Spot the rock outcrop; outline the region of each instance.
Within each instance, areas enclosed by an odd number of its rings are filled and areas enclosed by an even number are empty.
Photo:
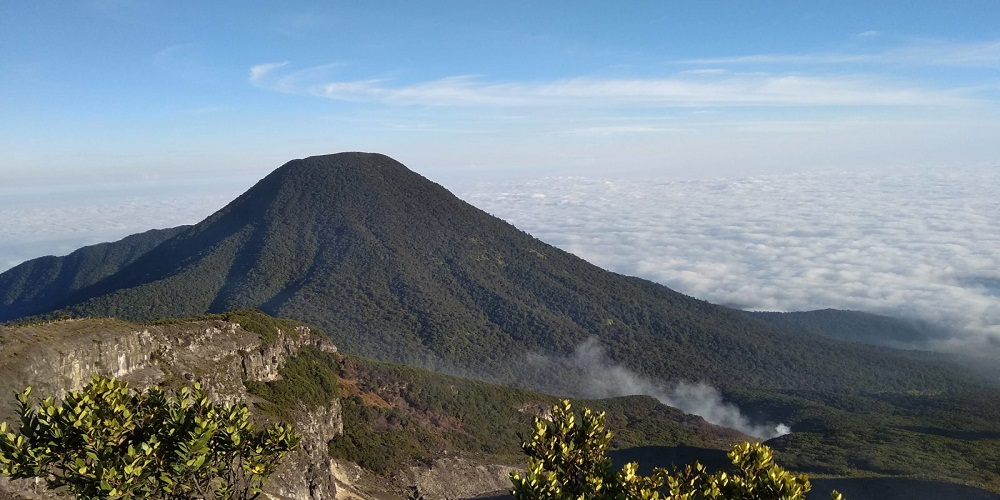
[[[340,401],[335,399],[328,406],[310,411],[301,408],[297,413],[297,430],[302,436],[300,448],[286,459],[270,478],[266,491],[272,498],[305,499],[326,499],[339,498],[337,480],[332,472],[334,465],[328,456],[327,443],[335,437],[343,433],[342,415]]]
[[[279,369],[306,345],[328,352],[336,352],[336,347],[327,339],[302,326],[277,331],[265,342],[258,334],[245,330],[240,324],[219,320],[186,321],[172,324],[141,326],[110,319],[83,319],[0,328],[0,391],[7,395],[31,385],[35,395],[60,397],[68,390],[82,388],[94,374],[114,376],[141,386],[156,384],[174,385],[198,380],[220,401],[241,402],[250,399],[243,381],[272,381],[279,378]],[[324,406],[308,410],[301,408],[295,412],[297,429],[302,436],[300,449],[288,457],[267,484],[266,493],[274,498],[331,499],[337,496],[336,481],[331,472],[332,464],[327,452],[328,441],[343,432],[340,401],[336,398]],[[52,495],[35,481],[4,481],[0,486],[0,497],[45,498]],[[12,397],[0,398],[0,410],[5,420],[13,414],[15,402]]]
[[[511,481],[509,475],[514,468],[495,464],[484,464],[468,459],[456,457],[457,458],[443,458],[432,461],[428,467],[410,467],[400,475],[403,481],[416,487],[417,492],[426,499],[454,499],[475,497],[485,492],[503,491],[511,489]]]

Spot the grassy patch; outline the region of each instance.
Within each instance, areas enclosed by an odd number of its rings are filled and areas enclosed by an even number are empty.
[[[325,406],[339,394],[336,372],[336,361],[333,354],[322,352],[310,346],[300,349],[298,355],[288,360],[279,371],[281,378],[270,382],[246,381],[245,385],[250,393],[260,397],[264,400],[256,405],[266,413],[286,420],[291,420],[293,411],[303,405],[307,409]]]

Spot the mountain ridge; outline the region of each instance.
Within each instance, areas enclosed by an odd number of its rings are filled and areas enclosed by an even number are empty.
[[[179,226],[174,228],[154,229],[127,236],[119,241],[99,243],[80,248],[63,257],[49,256],[41,257],[24,262],[0,274],[0,321],[16,317],[30,315],[46,307],[52,307],[63,302],[76,291],[90,286],[118,271],[161,243],[182,232],[190,226]]]
[[[922,389],[941,389],[969,382],[950,373],[946,367],[896,356],[891,350],[846,344],[821,338],[806,338],[749,318],[742,312],[692,298],[655,283],[606,271],[562,250],[546,244],[471,205],[387,156],[371,153],[344,153],[294,160],[283,165],[215,214],[167,239],[100,280],[74,291],[58,304],[36,308],[36,313],[114,316],[132,320],[187,316],[249,307],[321,326],[349,351],[377,358],[449,370],[567,393],[586,394],[587,387],[574,387],[571,377],[553,377],[551,373],[534,373],[526,360],[532,355],[567,356],[589,337],[598,337],[613,362],[658,380],[704,380],[721,387]]]

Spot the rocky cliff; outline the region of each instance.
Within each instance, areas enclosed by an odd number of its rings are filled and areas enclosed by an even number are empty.
[[[140,326],[110,319],[85,319],[50,322],[0,328],[0,392],[7,395],[31,385],[37,395],[59,397],[66,391],[83,387],[94,374],[109,375],[128,380],[140,386],[155,384],[174,386],[198,379],[218,400],[230,402],[253,400],[244,385],[244,381],[273,381],[279,377],[279,369],[305,345],[327,352],[336,352],[336,347],[323,336],[315,334],[306,326],[277,328],[266,337],[247,330],[237,323],[217,319],[186,321],[169,324]],[[326,442],[343,432],[340,401],[335,399],[325,405],[308,410],[304,407],[294,411],[296,426],[303,439],[299,450],[286,459],[267,485],[267,493],[274,498],[321,499],[336,498],[337,489]],[[32,480],[0,484],[0,496],[19,496],[27,498],[41,498],[52,496]],[[11,396],[0,399],[0,411],[6,420],[13,414],[15,401]]]

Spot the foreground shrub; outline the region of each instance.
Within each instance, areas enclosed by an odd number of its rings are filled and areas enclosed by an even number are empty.
[[[637,473],[638,465],[632,461],[616,471],[607,455],[612,433],[605,428],[605,415],[584,408],[579,415],[574,412],[568,400],[552,407],[551,422],[536,417],[532,436],[523,442],[522,448],[529,458],[527,472],[511,474],[513,496],[520,500],[655,500],[804,500],[811,487],[807,475],[791,473],[774,463],[772,450],[761,443],[743,443],[735,446],[727,453],[736,471],[710,473],[699,463],[687,466],[684,470],[671,472],[658,467],[649,477]],[[841,495],[835,491],[831,493],[831,500],[842,500]]]
[[[142,391],[130,389],[127,382],[97,376],[83,389],[68,392],[62,402],[48,398],[34,405],[29,400],[31,387],[16,396],[19,406],[20,428],[10,431],[6,422],[0,424],[0,472],[13,478],[41,478],[52,488],[62,488],[79,498],[120,498],[127,497],[166,498],[257,498],[267,478],[286,454],[298,445],[299,437],[288,425],[276,425],[259,431],[255,429],[246,406],[213,403],[199,383],[169,394],[157,388]]]

